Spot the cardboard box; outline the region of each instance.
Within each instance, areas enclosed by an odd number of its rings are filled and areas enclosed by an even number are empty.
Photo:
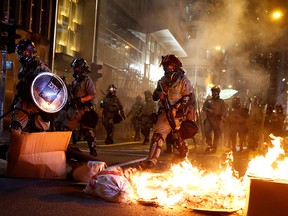
[[[287,215],[287,211],[288,189],[288,181],[284,181],[268,180],[256,178],[251,178],[250,181],[250,188],[249,186],[245,215],[250,216],[280,216]]]
[[[61,179],[66,178],[66,156],[65,152],[68,146],[72,132],[51,132],[29,133],[21,133],[11,132],[11,142],[8,153],[7,168],[7,176],[12,177],[42,178]]]
[[[15,161],[10,157],[8,161],[7,172],[8,176],[13,177],[39,178],[48,178],[62,179],[66,178],[66,157],[64,151],[57,151],[55,152],[47,152],[32,154],[26,154],[20,155]]]
[[[16,154],[21,154],[40,153],[45,152],[62,151],[66,151],[67,148],[69,143],[72,132],[68,131],[59,132],[61,131],[53,132],[49,132],[27,133],[19,133],[12,131],[11,134],[11,145],[10,143],[9,151],[13,151],[13,155]]]

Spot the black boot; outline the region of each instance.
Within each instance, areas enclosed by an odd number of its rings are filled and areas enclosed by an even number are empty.
[[[76,130],[75,129],[72,133],[72,142],[73,144],[77,144],[77,142],[79,139],[78,135],[78,131]]]
[[[148,138],[146,137],[145,136],[143,143],[143,145],[145,145],[149,144],[149,136]]]
[[[96,157],[97,157],[97,154],[96,147],[92,147],[94,148],[90,148],[90,155]]]
[[[155,165],[153,162],[149,161],[143,161],[138,164],[138,165],[141,170],[145,170],[152,169],[156,166]]]
[[[112,139],[110,138],[106,138],[105,143],[106,145],[111,144],[113,144],[114,143]]]
[[[90,155],[95,157],[97,156],[96,145],[96,137],[95,139],[94,134],[91,134],[90,131],[87,131],[85,138],[86,138],[88,146],[90,151]]]

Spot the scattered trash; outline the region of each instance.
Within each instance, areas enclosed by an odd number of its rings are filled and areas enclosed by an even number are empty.
[[[109,167],[93,176],[92,177],[86,186],[85,190],[84,188],[84,192],[85,192],[92,195],[96,195],[108,201],[113,202],[126,202],[131,201],[133,190],[131,185],[124,175],[122,168],[118,166],[112,166],[114,167]]]

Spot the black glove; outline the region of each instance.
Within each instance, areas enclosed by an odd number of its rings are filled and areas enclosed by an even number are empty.
[[[73,98],[71,102],[72,102],[72,104],[77,106],[77,108],[80,108],[82,105],[81,98],[79,97],[75,97],[77,98]]]

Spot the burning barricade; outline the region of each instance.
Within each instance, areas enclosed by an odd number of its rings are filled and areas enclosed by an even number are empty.
[[[215,173],[202,171],[195,167],[188,161],[185,161],[177,165],[172,166],[170,170],[162,173],[147,173],[149,172],[137,173],[131,177],[132,186],[135,192],[135,196],[134,198],[142,203],[146,202],[148,204],[151,202],[166,206],[172,206],[179,205],[194,209],[204,209],[208,210],[213,209],[225,209],[225,211],[236,210],[242,209],[245,204],[245,196],[246,198],[243,182],[232,169],[231,166],[227,166],[224,170],[217,174]]]
[[[220,172],[209,172],[205,170],[201,170],[194,166],[187,160],[175,165],[171,166],[169,170],[160,173],[156,172],[142,172],[133,168],[125,169],[120,176],[125,177],[129,182],[124,183],[125,186],[114,181],[114,183],[123,189],[130,201],[134,201],[146,205],[156,205],[172,207],[175,206],[180,206],[196,210],[230,212],[235,212],[239,210],[244,210],[238,214],[255,215],[284,215],[286,205],[285,201],[288,196],[288,178],[287,174],[288,168],[288,158],[285,157],[285,153],[281,146],[282,139],[278,137],[273,137],[273,146],[267,150],[267,154],[255,157],[249,162],[247,172],[243,177],[239,177],[237,172],[232,168],[233,154],[229,153],[225,162],[222,166]],[[272,192],[277,190],[277,194]]]

